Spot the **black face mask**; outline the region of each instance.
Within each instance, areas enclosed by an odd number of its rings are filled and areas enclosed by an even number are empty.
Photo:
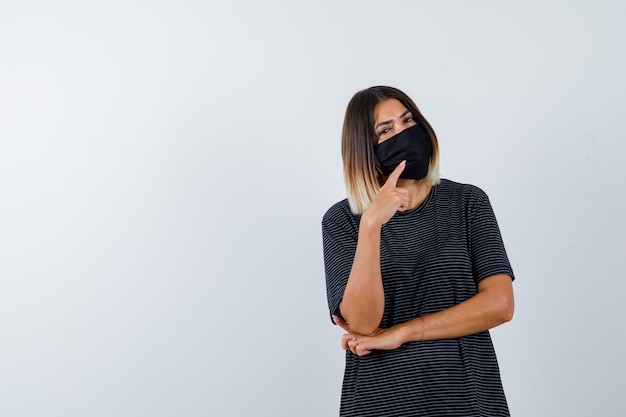
[[[396,167],[404,160],[406,160],[406,166],[399,178],[421,180],[427,175],[428,171],[430,158],[432,154],[432,143],[429,135],[425,128],[419,124],[406,129],[394,136],[375,146],[375,154],[380,164],[383,175],[389,176]]]

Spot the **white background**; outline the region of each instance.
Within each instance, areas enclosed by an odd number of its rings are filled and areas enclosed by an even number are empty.
[[[516,276],[516,315],[513,321],[492,331],[513,416],[612,416],[626,414],[623,397],[626,375],[623,299],[624,283],[626,93],[625,6],[621,1],[307,1],[18,1],[3,0],[0,7],[0,416],[337,416],[343,366],[339,331],[328,319],[321,247],[320,219],[328,207],[344,197],[339,137],[345,106],[355,91],[377,84],[396,86],[412,96],[439,135],[443,177],[478,185],[490,195]]]

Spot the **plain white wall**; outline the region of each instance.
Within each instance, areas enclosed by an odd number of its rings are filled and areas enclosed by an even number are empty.
[[[344,197],[339,141],[344,108],[355,91],[377,84],[396,85],[414,98],[439,135],[444,177],[481,186],[491,197],[516,275],[517,310],[513,322],[492,331],[513,416],[566,415],[620,415],[626,411],[621,393],[626,382],[624,319],[622,309],[626,191],[624,180],[626,85],[624,3],[619,1],[417,2],[393,1],[168,1],[31,1],[0,3],[0,416],[336,416],[343,368],[340,333],[328,320],[322,259],[320,221],[327,207]]]

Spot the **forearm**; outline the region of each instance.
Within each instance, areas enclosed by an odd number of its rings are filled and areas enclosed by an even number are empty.
[[[510,320],[513,314],[514,304],[511,280],[508,275],[499,275],[488,278],[489,283],[473,297],[457,305],[439,312],[414,319],[397,326],[403,343],[414,341],[447,339],[465,336],[490,329]]]
[[[380,244],[381,226],[369,220],[363,215],[360,226],[357,247],[351,271],[340,307],[341,313],[353,331],[362,334],[371,334],[379,327],[384,311],[384,290],[382,282],[380,267]]]

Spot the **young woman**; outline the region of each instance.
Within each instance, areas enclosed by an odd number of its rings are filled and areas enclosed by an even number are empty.
[[[340,412],[340,416],[509,416],[489,329],[512,319],[514,307],[513,275],[494,214],[486,194],[477,187],[439,178],[439,156],[437,139],[432,128],[409,97],[395,88],[378,86],[357,92],[347,106],[342,135],[342,153],[348,198],[332,206],[323,217],[322,226],[328,301],[332,320],[346,331],[342,338],[342,346],[347,351]]]

